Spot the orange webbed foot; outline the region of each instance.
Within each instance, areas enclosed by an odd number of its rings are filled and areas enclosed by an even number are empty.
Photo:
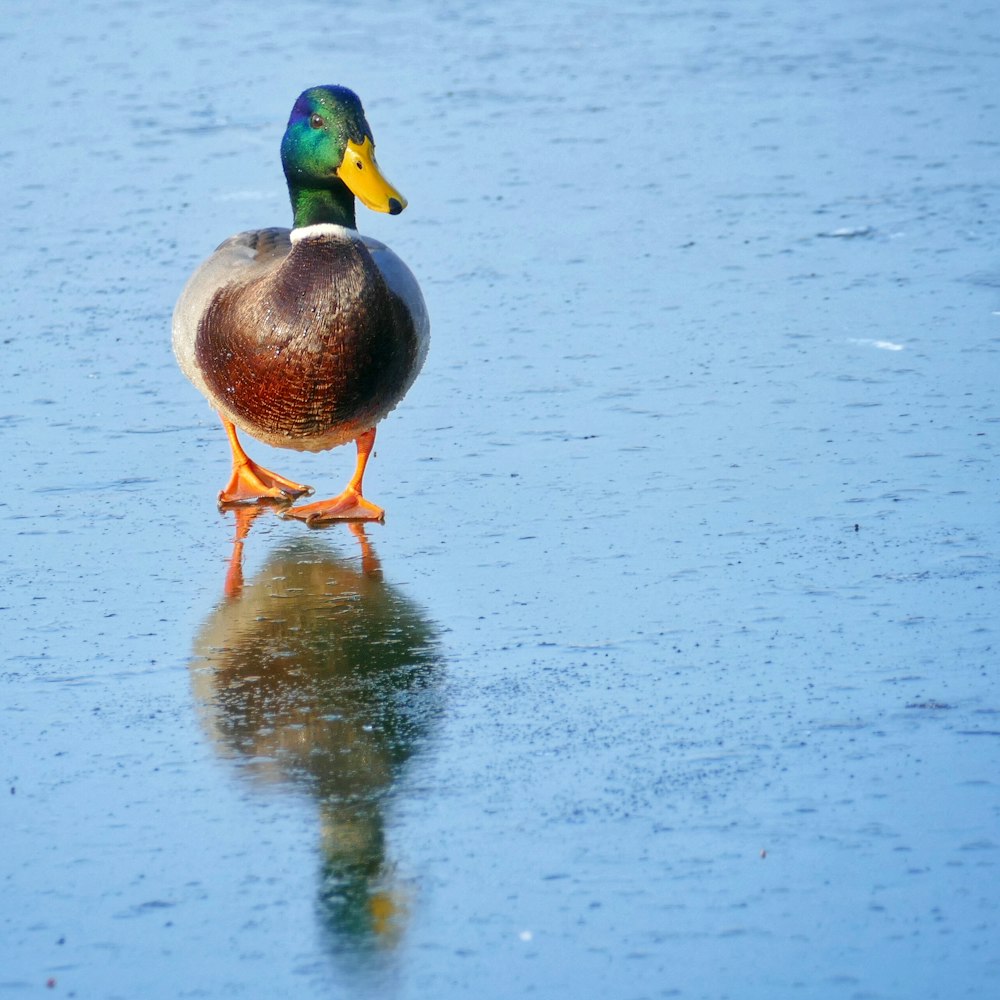
[[[348,487],[339,495],[330,499],[290,508],[282,512],[282,517],[300,519],[310,526],[320,526],[331,523],[347,521],[360,522],[384,522],[384,510],[363,497],[359,490]]]
[[[313,493],[312,487],[292,481],[259,465],[247,457],[246,460],[234,465],[233,473],[226,487],[219,493],[219,505],[247,504],[268,501],[288,502]]]
[[[288,502],[313,493],[313,488],[295,482],[268,470],[249,458],[239,441],[235,426],[232,422],[223,417],[222,422],[228,437],[232,454],[232,475],[227,485],[219,494],[218,501],[221,506],[258,503],[264,501]]]

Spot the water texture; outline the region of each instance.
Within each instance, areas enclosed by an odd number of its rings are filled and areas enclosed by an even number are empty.
[[[997,106],[1000,36],[994,7],[978,2],[523,4],[42,2],[5,5],[0,23],[0,193],[5,219],[0,429],[6,488],[0,501],[0,996],[132,997],[653,998],[979,998],[1000,995],[1000,707],[997,636],[1000,581],[1000,274]],[[290,222],[277,148],[294,96],[315,83],[346,83],[363,96],[384,172],[410,201],[398,218],[358,210],[360,228],[392,246],[420,279],[432,319],[432,353],[410,395],[382,426],[365,490],[388,511],[385,525],[313,531],[266,508],[255,518],[216,511],[229,460],[222,427],[177,369],[168,346],[171,308],[190,270],[231,232]],[[255,459],[331,494],[347,477],[352,455],[281,453],[245,442]]]

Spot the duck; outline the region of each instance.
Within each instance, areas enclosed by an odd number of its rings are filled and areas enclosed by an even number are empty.
[[[292,209],[292,227],[248,230],[229,237],[193,272],[177,300],[172,319],[172,346],[180,368],[218,414],[229,442],[232,464],[231,478],[217,496],[220,507],[273,503],[283,506],[282,514],[316,526],[337,521],[384,521],[384,509],[363,496],[363,478],[374,447],[377,425],[398,405],[419,374],[429,349],[429,318],[419,284],[405,263],[383,242],[357,232],[356,200],[372,210],[398,216],[408,202],[383,176],[374,156],[374,139],[359,96],[345,86],[325,85],[304,90],[293,105],[279,150]],[[238,432],[275,447],[315,453],[355,442],[355,469],[343,491],[328,499],[298,504],[314,489],[263,467],[247,456]]]

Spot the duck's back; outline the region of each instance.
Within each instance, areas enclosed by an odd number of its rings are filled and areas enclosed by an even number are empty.
[[[428,331],[426,311],[416,281],[402,262],[385,245],[340,227],[318,226],[298,230],[270,229],[239,234],[223,243],[192,277],[179,300],[174,315],[174,346],[182,369],[223,415],[265,443],[307,450],[321,450],[350,440],[382,419],[402,397],[418,373],[427,349]]]

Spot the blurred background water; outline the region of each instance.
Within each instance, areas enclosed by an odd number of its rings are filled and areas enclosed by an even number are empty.
[[[167,997],[986,997],[1000,989],[998,594],[1000,543],[996,441],[1000,432],[997,114],[1000,38],[991,4],[931,2],[534,4],[44,2],[6,5],[0,27],[4,244],[0,664],[0,996]],[[313,531],[264,511],[255,519],[216,512],[229,458],[219,423],[176,368],[169,347],[170,312],[189,271],[231,232],[290,222],[277,145],[295,95],[314,83],[345,83],[363,97],[384,171],[411,203],[396,219],[359,211],[359,227],[393,246],[421,281],[432,318],[432,354],[411,394],[382,427],[365,487],[387,510],[386,525]],[[352,456],[276,454],[247,442],[253,456],[323,490],[345,479]]]

